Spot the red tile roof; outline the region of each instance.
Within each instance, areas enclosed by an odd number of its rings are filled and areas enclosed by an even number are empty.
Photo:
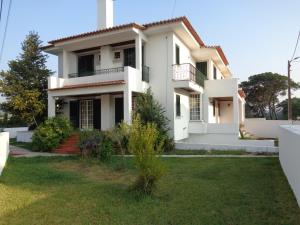
[[[244,91],[242,90],[244,89],[239,89],[238,92],[241,98],[246,98],[246,95]]]
[[[187,18],[188,17],[182,16],[184,17],[180,17],[167,20],[162,20],[157,22],[149,23],[141,25],[136,23],[132,23],[116,26],[110,28],[93,31],[71,36],[66,37],[49,41],[49,45],[42,47],[42,50],[46,50],[48,48],[54,47],[55,44],[61,42],[87,37],[94,36],[100,34],[119,30],[131,28],[136,28],[141,30],[145,30],[152,27],[158,26],[175,23],[181,22],[184,24],[195,39],[201,48],[202,47],[214,48],[217,50],[221,57],[225,65],[229,64],[227,59],[221,47],[219,46],[206,46],[191,24]]]
[[[47,89],[50,91],[63,90],[70,89],[74,89],[90,87],[94,87],[105,86],[114,85],[125,84],[125,81],[123,80],[115,80],[117,81],[102,82],[90,83],[86,84],[70,85],[65,85],[64,87],[60,88]]]

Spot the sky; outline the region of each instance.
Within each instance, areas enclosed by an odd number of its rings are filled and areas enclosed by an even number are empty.
[[[206,45],[221,45],[229,61],[233,75],[243,81],[252,75],[264,72],[275,72],[285,75],[287,70],[287,60],[291,58],[300,27],[300,0],[200,0],[114,0],[114,24],[117,25],[131,22],[144,23],[186,15]],[[0,70],[8,70],[7,62],[17,57],[20,52],[21,43],[30,31],[37,31],[45,45],[51,40],[66,36],[95,30],[97,25],[96,12],[96,0],[13,0],[9,20],[6,39],[0,64]],[[0,23],[0,45],[2,42],[9,0],[4,0],[2,19]],[[293,65],[292,78],[300,83],[300,62]],[[47,65],[50,70],[57,71],[57,57],[49,56]],[[300,57],[300,45],[295,55]],[[176,3],[173,11],[174,1]],[[296,94],[300,96],[300,91]]]

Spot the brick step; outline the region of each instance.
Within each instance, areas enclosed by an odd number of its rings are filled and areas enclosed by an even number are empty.
[[[63,154],[76,154],[80,153],[80,149],[78,148],[79,136],[78,134],[73,134],[68,138],[57,148],[52,152]]]

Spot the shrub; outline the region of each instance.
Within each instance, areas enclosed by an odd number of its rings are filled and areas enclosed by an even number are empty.
[[[129,139],[129,151],[135,156],[134,160],[139,172],[139,174],[134,186],[134,189],[143,194],[151,194],[156,186],[158,180],[162,177],[164,170],[163,164],[157,156],[159,154],[162,152],[163,140],[158,145],[157,142],[159,137],[159,133],[154,123],[148,123],[144,125],[141,122],[139,117],[134,118]]]
[[[173,139],[168,137],[168,132],[170,129],[168,125],[169,124],[169,120],[165,115],[165,110],[159,102],[154,99],[151,89],[148,89],[146,93],[137,96],[136,100],[136,104],[134,114],[134,116],[139,116],[141,120],[141,121],[144,125],[148,123],[153,123],[155,124],[158,131],[158,136],[157,140],[159,141],[155,144],[157,144],[163,140],[164,140],[163,147],[164,151],[167,152],[174,151],[175,147]]]
[[[32,139],[32,146],[33,150],[38,151],[50,151],[54,149],[59,146],[59,145],[65,138],[69,137],[73,129],[69,120],[63,117],[54,117],[48,119],[37,128],[34,133]]]
[[[97,157],[102,161],[106,161],[110,159],[113,153],[113,144],[107,133],[102,132],[97,130],[86,130],[80,132],[79,148],[80,148],[82,156],[85,157]]]

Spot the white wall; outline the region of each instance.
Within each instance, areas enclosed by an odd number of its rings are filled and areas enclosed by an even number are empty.
[[[174,93],[174,108],[176,109],[176,95],[178,95],[180,96],[181,110],[181,116],[179,117],[176,116],[176,111],[175,109],[174,112],[174,119],[175,117],[174,124],[174,140],[179,140],[183,139],[188,138],[188,129],[190,117],[189,102],[189,95],[188,93],[178,92],[178,91]]]
[[[16,138],[17,136],[17,132],[20,131],[28,131],[28,127],[16,127],[12,128],[5,128],[2,130],[9,133],[9,138]]]
[[[220,123],[233,123],[233,102],[231,101],[220,101]]]
[[[246,118],[244,124],[245,131],[256,136],[266,138],[278,138],[279,136],[279,129],[281,125],[300,125],[300,121],[279,120],[267,120],[264,118]]]
[[[300,153],[299,149],[300,143],[300,125],[294,126],[288,125],[284,125],[279,128],[279,157],[282,168],[294,193],[300,207],[300,162]]]
[[[9,153],[9,133],[7,132],[3,132],[1,133],[0,134],[0,175],[1,175],[6,163],[7,158]]]
[[[17,134],[17,142],[28,142],[26,143],[32,142],[33,131],[18,131]]]

